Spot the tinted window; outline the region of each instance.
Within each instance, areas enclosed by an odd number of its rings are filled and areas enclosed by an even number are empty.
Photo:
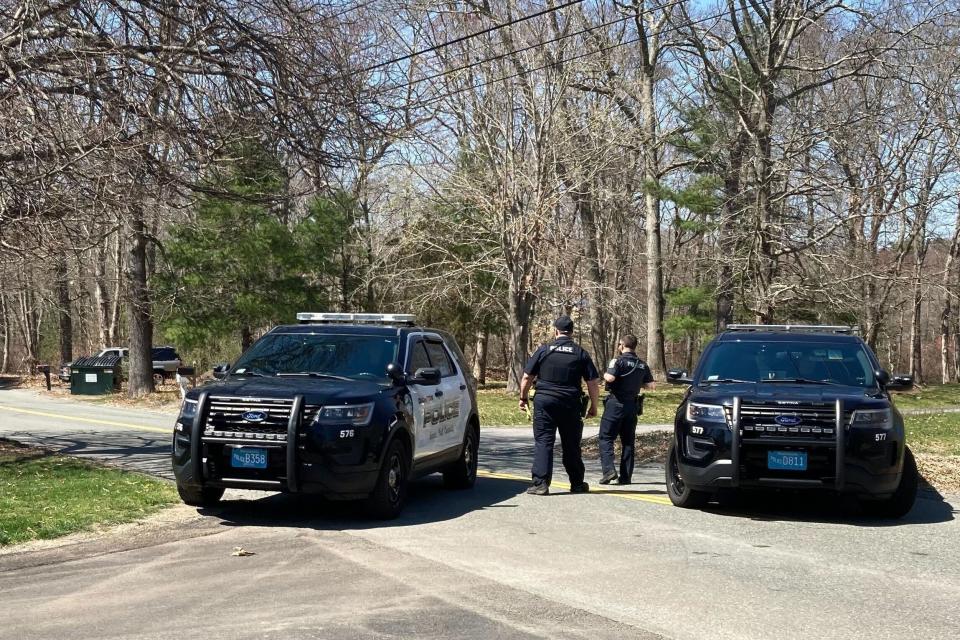
[[[387,382],[386,366],[396,359],[397,346],[396,337],[352,335],[269,334],[257,342],[238,360],[233,369],[234,373],[259,373],[263,375],[274,375],[278,373],[297,373],[308,372]]]
[[[852,386],[873,387],[875,383],[871,360],[858,342],[800,342],[794,343],[778,342],[746,341],[717,343],[710,350],[700,371],[700,381],[731,379],[750,381],[805,379],[832,382]]]
[[[432,366],[425,350],[423,342],[418,340],[415,343],[410,354],[408,371],[412,373],[421,368],[427,368]]]
[[[456,374],[456,370],[447,353],[442,344],[437,342],[427,342],[427,349],[431,362],[433,366],[440,369],[442,377],[448,377]]]
[[[162,347],[152,349],[152,360],[174,360],[178,359],[178,356],[174,349],[169,347]]]

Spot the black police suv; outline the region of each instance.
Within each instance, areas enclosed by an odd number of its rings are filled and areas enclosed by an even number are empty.
[[[476,480],[479,428],[475,384],[456,341],[443,331],[416,327],[413,316],[402,314],[360,314],[300,313],[300,324],[275,327],[247,350],[232,367],[223,364],[215,370],[216,381],[188,392],[175,426],[172,459],[179,494],[185,503],[197,506],[214,505],[227,487],[321,494],[332,499],[364,499],[373,516],[392,519],[402,510],[410,478],[440,471],[449,488],[471,488]]]
[[[903,420],[887,392],[911,388],[913,379],[905,375],[892,378],[881,367],[874,353],[850,327],[773,325],[731,325],[706,347],[692,376],[681,370],[670,370],[669,382],[690,385],[676,414],[674,438],[667,457],[666,482],[670,501],[681,507],[701,507],[720,489],[758,488],[823,489],[858,496],[867,512],[883,517],[901,518],[913,507],[919,478],[912,452],[906,446]]]

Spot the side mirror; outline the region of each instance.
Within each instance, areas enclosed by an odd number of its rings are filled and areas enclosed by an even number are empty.
[[[226,378],[230,368],[230,363],[218,363],[213,368],[213,375],[215,379],[221,380]]]
[[[886,387],[890,382],[890,376],[888,372],[884,370],[880,369],[874,372],[876,380],[881,387]]]
[[[904,374],[895,374],[891,380],[890,380],[884,385],[887,390],[902,391],[910,390],[914,384],[914,380],[912,376]]]
[[[404,381],[406,377],[402,366],[397,362],[391,362],[386,367],[386,372],[389,378],[393,380],[396,383],[400,383]]]
[[[673,384],[692,384],[692,380],[688,376],[688,372],[683,369],[670,369],[667,373],[667,382]]]
[[[427,385],[436,385],[440,383],[441,377],[441,371],[437,368],[425,368],[416,369],[413,377],[408,382],[412,384]]]

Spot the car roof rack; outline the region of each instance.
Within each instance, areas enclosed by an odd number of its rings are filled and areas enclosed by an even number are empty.
[[[855,334],[859,332],[859,327],[839,325],[817,325],[795,324],[770,325],[756,324],[731,324],[726,326],[726,331],[735,332],[757,332],[761,331],[772,332],[820,333]]]
[[[327,313],[301,312],[296,315],[299,324],[373,324],[414,326],[416,321],[414,314],[387,314],[365,313]]]

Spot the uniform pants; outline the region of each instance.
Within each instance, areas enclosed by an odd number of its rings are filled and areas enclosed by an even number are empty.
[[[533,426],[535,446],[532,476],[535,485],[550,484],[552,480],[554,446],[557,432],[559,431],[562,448],[562,461],[572,487],[583,482],[585,470],[581,454],[581,444],[583,428],[579,399],[564,400],[538,393],[534,398]]]
[[[602,471],[606,475],[614,471],[614,442],[619,436],[621,443],[621,455],[619,475],[621,482],[630,482],[634,467],[634,454],[637,419],[637,407],[635,403],[621,403],[616,397],[611,395],[604,400],[604,410],[599,431],[599,445]]]

